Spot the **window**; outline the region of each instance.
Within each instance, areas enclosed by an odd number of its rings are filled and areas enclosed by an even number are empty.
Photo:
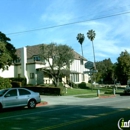
[[[34,73],[30,73],[30,79],[34,79]]]
[[[19,58],[18,57],[15,61],[15,63],[20,63],[21,59]]]
[[[75,82],[79,82],[79,74],[75,74]]]
[[[79,82],[79,74],[71,74],[70,78],[72,82]]]
[[[4,96],[10,97],[15,96],[17,96],[17,90],[15,89],[11,90]]]
[[[21,89],[19,89],[19,95],[30,95],[31,93],[29,91]]]
[[[38,56],[34,56],[33,59],[34,57],[34,61],[40,61],[40,57]]]

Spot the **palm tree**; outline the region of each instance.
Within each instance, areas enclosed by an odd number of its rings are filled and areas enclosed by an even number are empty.
[[[84,34],[79,33],[77,36],[77,39],[81,46],[82,54],[82,58],[83,56],[83,50],[82,46],[84,39],[85,39]]]
[[[95,57],[94,46],[93,41],[96,35],[95,31],[91,30],[90,29],[87,33],[88,40],[89,38],[91,42],[92,41],[93,52],[94,60],[94,69],[96,70]]]

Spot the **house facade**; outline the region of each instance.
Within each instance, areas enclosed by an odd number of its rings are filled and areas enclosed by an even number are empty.
[[[19,58],[14,64],[10,66],[8,70],[3,70],[5,71],[0,70],[0,76],[6,78],[14,78],[23,77],[27,79],[27,84],[31,84],[35,85],[40,84],[50,84],[52,83],[52,79],[44,72],[44,68],[49,68],[49,64],[45,61],[41,61],[39,55],[40,50],[40,45],[35,45],[33,46],[28,46],[21,48],[17,49],[16,53]],[[75,57],[73,62],[70,66],[70,73],[69,80],[75,83],[88,82],[89,78],[88,74],[83,73],[88,70],[84,67],[84,64],[88,61],[84,58],[83,60],[82,56],[77,53],[78,52],[73,51]],[[62,76],[62,81],[65,82],[66,82],[67,78],[64,76],[63,78]]]

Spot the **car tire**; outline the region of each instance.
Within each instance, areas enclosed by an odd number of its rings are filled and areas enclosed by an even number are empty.
[[[36,106],[36,101],[33,99],[31,99],[28,103],[28,108],[35,108]]]
[[[2,104],[0,102],[0,110],[2,110]]]

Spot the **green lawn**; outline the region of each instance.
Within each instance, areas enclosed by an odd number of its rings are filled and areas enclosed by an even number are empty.
[[[65,90],[64,93],[65,91],[64,96],[75,95],[79,97],[81,97],[85,98],[86,96],[86,98],[93,97],[97,97],[97,90],[100,90],[100,95],[103,96],[101,95],[106,96],[113,95],[113,89],[107,88],[94,88],[93,90],[89,89],[78,89],[72,88],[74,89],[68,88],[67,90],[67,94]],[[123,93],[123,89],[118,89],[114,92],[119,93]]]

